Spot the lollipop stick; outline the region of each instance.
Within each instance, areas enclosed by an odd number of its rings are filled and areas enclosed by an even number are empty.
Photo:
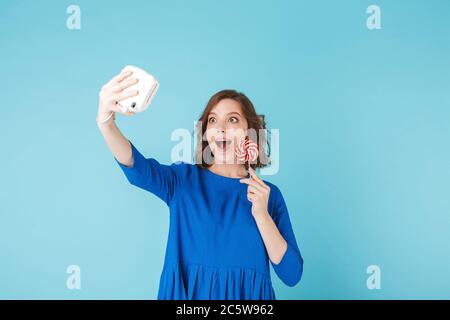
[[[249,163],[247,160],[244,165],[246,170],[247,176],[246,174],[247,179],[250,175],[249,168]]]

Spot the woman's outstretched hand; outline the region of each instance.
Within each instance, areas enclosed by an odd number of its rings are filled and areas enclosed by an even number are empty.
[[[268,214],[268,203],[270,192],[270,187],[265,184],[262,179],[257,176],[255,171],[250,167],[249,168],[250,178],[246,178],[240,179],[240,183],[245,183],[248,185],[247,192],[247,196],[248,200],[252,203],[252,214],[255,218],[264,216]]]
[[[99,93],[99,102],[98,111],[97,115],[98,119],[105,119],[112,114],[110,112],[117,112],[121,113],[125,115],[134,115],[134,112],[125,112],[121,110],[117,103],[125,99],[130,97],[137,96],[139,92],[136,90],[130,90],[126,91],[124,90],[134,85],[138,82],[138,78],[129,78],[132,74],[131,70],[126,72],[123,72],[113,77],[110,81],[103,85]]]

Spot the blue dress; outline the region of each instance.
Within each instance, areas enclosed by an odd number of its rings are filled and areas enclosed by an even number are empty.
[[[287,249],[280,263],[276,265],[269,259],[265,246],[251,211],[251,203],[247,198],[247,184],[241,183],[239,178],[224,177],[197,165],[183,162],[175,162],[169,165],[162,164],[153,158],[145,158],[130,141],[134,161],[132,167],[127,167],[114,158],[131,184],[155,195],[165,202],[169,208],[170,216],[169,232],[164,264],[161,275],[157,300],[179,300],[202,299],[228,300],[255,299],[271,300],[276,299],[270,276],[269,261],[277,275],[286,285],[293,286],[299,282],[303,271],[303,259],[298,247],[291,224],[286,204],[278,187],[264,180],[271,189],[268,204],[268,211],[288,245]]]

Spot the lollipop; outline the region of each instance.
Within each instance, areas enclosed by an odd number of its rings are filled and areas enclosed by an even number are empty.
[[[238,160],[244,162],[252,162],[256,160],[258,156],[258,145],[247,137],[246,138],[240,141],[236,146],[235,153]]]

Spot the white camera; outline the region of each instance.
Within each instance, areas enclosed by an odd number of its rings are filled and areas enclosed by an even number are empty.
[[[127,65],[122,70],[122,72],[132,71],[130,78],[137,78],[138,82],[125,90],[138,90],[138,95],[136,96],[127,98],[118,102],[120,109],[124,112],[141,112],[147,109],[154,97],[159,87],[159,83],[157,79],[150,74],[143,70],[135,66]]]

